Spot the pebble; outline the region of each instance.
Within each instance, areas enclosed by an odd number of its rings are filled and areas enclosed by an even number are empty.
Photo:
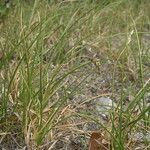
[[[96,99],[95,103],[96,101],[96,110],[103,120],[106,121],[108,120],[110,112],[116,107],[116,104],[112,101],[113,100],[108,97],[103,97]]]

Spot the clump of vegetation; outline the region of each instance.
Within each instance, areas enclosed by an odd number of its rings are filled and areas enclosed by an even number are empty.
[[[91,134],[95,135],[92,130],[88,130],[85,126],[94,123],[99,129],[94,128],[94,133],[101,132],[102,136],[97,136],[104,139],[107,144],[103,144],[101,139],[99,143],[109,149],[134,149],[137,144],[142,149],[146,149],[150,148],[150,141],[146,138],[150,130],[150,110],[149,101],[150,81],[149,77],[150,57],[150,36],[149,25],[150,21],[149,4],[148,0],[137,0],[133,1],[127,0],[106,0],[102,1],[94,0],[58,0],[54,1],[42,0],[27,1],[13,0],[8,2],[2,0],[0,8],[0,93],[0,148],[13,149],[26,147],[29,149],[60,149],[63,147],[73,149],[87,149],[89,138]],[[109,97],[113,100],[114,108],[108,111],[109,115],[103,123],[95,109],[93,104],[96,99],[104,96]],[[139,141],[131,135],[140,133],[145,137],[143,141]]]

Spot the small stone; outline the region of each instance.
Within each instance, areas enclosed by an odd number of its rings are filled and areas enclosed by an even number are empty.
[[[95,106],[96,112],[100,117],[100,121],[105,121],[102,123],[105,123],[109,121],[109,117],[110,113],[116,106],[116,104],[108,97],[102,97],[95,100]]]
[[[150,131],[145,134],[141,132],[131,133],[129,136],[133,141],[144,142],[145,140],[149,142],[150,142]]]
[[[102,98],[98,98],[96,101],[96,107],[97,111],[101,113],[102,114],[107,115],[108,113],[108,111],[112,110],[115,106],[116,108],[116,105],[111,99],[107,97],[106,98],[104,97],[100,97]]]

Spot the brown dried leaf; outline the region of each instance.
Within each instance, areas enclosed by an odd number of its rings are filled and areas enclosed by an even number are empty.
[[[93,132],[91,135],[89,143],[89,150],[108,150],[109,148],[109,144],[106,140],[102,132]]]

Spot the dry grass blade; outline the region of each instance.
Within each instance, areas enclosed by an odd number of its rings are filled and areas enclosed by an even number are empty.
[[[4,55],[3,56],[3,52],[0,52],[0,61],[2,59]]]

